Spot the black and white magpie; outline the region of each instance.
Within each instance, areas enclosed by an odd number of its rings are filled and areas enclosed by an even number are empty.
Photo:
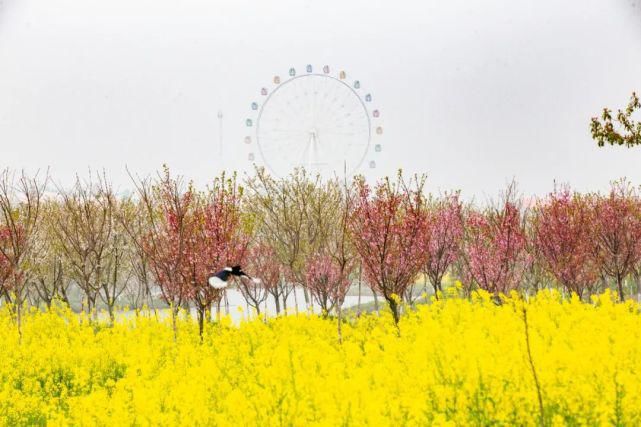
[[[228,285],[228,281],[231,276],[244,277],[253,281],[259,284],[259,280],[251,277],[241,270],[243,269],[239,265],[231,267],[226,267],[214,274],[208,278],[208,284],[216,289],[225,289]]]

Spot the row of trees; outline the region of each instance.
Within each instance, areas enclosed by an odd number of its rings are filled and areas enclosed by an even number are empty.
[[[610,287],[615,288],[621,301],[625,298],[624,283],[628,278],[638,285],[641,268],[641,193],[626,180],[613,183],[608,194],[572,192],[568,187],[557,188],[545,197],[525,204],[512,183],[497,201],[483,208],[463,204],[456,192],[438,197],[425,196],[423,190],[424,179],[417,178],[407,186],[400,175],[395,184],[385,179],[372,189],[362,180],[356,182],[357,195],[350,227],[352,231],[351,237],[365,272],[368,283],[386,299],[397,321],[400,299],[412,304],[412,289],[415,278],[422,273],[429,279],[437,297],[442,289],[442,279],[449,272],[461,280],[468,295],[475,288],[483,289],[497,296],[515,290],[525,294],[556,286],[583,298]]]
[[[375,294],[385,299],[398,323],[401,303],[415,303],[415,281],[422,274],[439,297],[446,274],[460,279],[467,293],[478,287],[497,295],[515,290],[526,293],[554,285],[585,298],[612,285],[622,301],[625,297],[625,281],[641,275],[641,193],[626,181],[615,182],[608,194],[580,194],[563,187],[525,206],[512,184],[497,201],[482,207],[463,203],[456,192],[437,196],[426,194],[424,176],[387,178],[373,185],[358,177],[351,181],[335,179],[323,180],[298,169],[285,179],[274,178],[261,169],[240,184],[235,175],[220,175],[202,192],[181,177],[173,177],[166,167],[154,178],[132,178],[137,191],[129,197],[116,194],[105,175],[93,175],[67,188],[56,187],[47,176],[29,176],[5,170],[0,177],[0,297],[14,307],[19,326],[23,304],[49,305],[56,299],[69,302],[70,289],[81,292],[84,310],[92,311],[101,300],[112,318],[118,301],[134,307],[153,304],[153,295],[160,295],[174,316],[181,307],[190,306],[196,310],[201,331],[208,311],[220,304],[225,292],[207,286],[207,275],[227,265],[240,264],[262,282],[239,280],[236,284],[250,306],[260,312],[267,298],[272,297],[279,312],[293,296],[297,308],[295,287],[301,288],[307,305],[317,302],[325,314],[335,311],[340,318],[340,308],[351,285],[362,277]]]

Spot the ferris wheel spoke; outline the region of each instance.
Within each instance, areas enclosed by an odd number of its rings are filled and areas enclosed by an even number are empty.
[[[324,103],[323,113],[330,113],[335,110],[334,105],[339,95],[337,91],[341,86],[334,84],[330,86],[330,90],[328,90],[326,94],[326,98],[327,102]],[[328,82],[327,84],[329,84],[329,80]]]
[[[281,111],[282,111],[281,116],[282,117],[296,118],[298,115],[298,113],[296,109],[292,107],[291,103],[281,103],[280,107]]]
[[[284,98],[278,98],[277,97],[275,107],[281,110],[281,116],[295,117],[294,118],[298,117],[300,112],[300,108],[296,108],[294,104],[298,98],[298,94],[296,93],[290,94],[286,93]],[[291,88],[295,91],[297,88]]]
[[[280,153],[283,155],[289,155],[298,151],[300,146],[296,144],[292,144],[288,145],[272,146],[266,147],[264,146],[260,148],[263,153]]]
[[[303,130],[299,130],[279,129],[269,129],[266,133],[267,135],[274,134],[281,135],[285,134],[290,135],[304,135],[309,132],[307,132]]]
[[[307,99],[304,99],[308,96],[305,93],[307,89],[302,85],[302,80],[298,79],[296,82],[296,86],[294,87],[296,95],[295,99],[297,100],[298,104],[295,109],[298,115],[304,116],[309,114],[309,103]],[[302,106],[300,100],[302,99]]]
[[[357,134],[354,132],[349,132],[335,131],[327,130],[323,133],[326,134],[330,135],[349,136],[354,136]]]
[[[326,117],[328,110],[328,105],[327,100],[330,96],[334,96],[336,88],[336,85],[329,85],[330,79],[320,78],[322,79],[318,79],[315,96],[315,112],[317,117]],[[317,95],[320,93],[324,93],[324,95]]]
[[[265,141],[264,139],[262,145],[261,143],[261,148],[270,150],[275,149],[289,147],[297,145],[301,145],[301,142],[297,140],[295,141],[291,141],[287,142],[281,139],[282,140],[275,140],[266,139]],[[269,144],[270,140],[271,141],[275,142],[273,144]]]
[[[273,148],[265,148],[261,151],[266,154],[272,154],[274,155],[279,154],[279,157],[291,157],[300,150],[299,148],[295,147],[290,148],[282,147],[277,147]]]

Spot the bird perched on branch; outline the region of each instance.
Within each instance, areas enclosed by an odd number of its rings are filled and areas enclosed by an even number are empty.
[[[259,283],[261,281],[259,279],[255,279],[246,274],[242,269],[240,265],[230,267],[226,267],[214,274],[208,278],[208,284],[216,289],[225,289],[228,285],[228,281],[231,276],[244,277],[251,280],[255,283]]]

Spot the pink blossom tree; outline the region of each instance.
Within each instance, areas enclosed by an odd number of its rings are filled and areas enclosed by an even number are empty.
[[[280,303],[283,293],[287,291],[284,287],[282,270],[283,271],[279,256],[274,248],[266,242],[258,241],[252,246],[250,254],[248,257],[247,268],[254,276],[260,279],[260,286],[265,292],[273,297],[277,314],[280,314],[281,308]],[[252,305],[252,298],[247,301],[258,310],[258,303],[255,299],[256,305]],[[246,294],[245,299],[249,298],[249,293]],[[241,284],[241,292],[245,294]]]
[[[212,288],[207,282],[209,275],[227,266],[242,264],[244,260],[248,249],[250,233],[243,229],[241,209],[242,189],[237,184],[235,175],[228,177],[223,173],[220,177],[216,178],[210,190],[205,194],[200,194],[192,209],[193,225],[192,232],[187,240],[186,255],[186,264],[187,280],[190,289],[189,296],[194,301],[197,314],[200,333],[202,335],[206,313],[214,303],[219,304],[226,290]]]
[[[357,263],[357,253],[350,237],[350,231],[349,226],[351,218],[354,213],[355,195],[354,187],[348,185],[346,177],[341,187],[338,178],[331,182],[329,188],[334,190],[328,193],[338,196],[333,199],[338,199],[335,204],[335,219],[331,222],[335,225],[330,230],[327,248],[327,252],[338,270],[340,277],[344,278],[344,288],[339,289],[336,307],[337,315],[337,331],[339,342],[342,342],[342,307],[345,297],[351,284],[350,278],[355,271]],[[361,274],[361,269],[359,266],[358,293],[359,291],[358,304],[358,313],[360,316]]]
[[[317,254],[310,257],[307,263],[306,279],[306,283],[313,297],[318,303],[323,311],[323,315],[326,316],[331,312],[333,308],[337,308],[343,304],[346,294],[349,289],[351,283],[349,277],[333,257],[325,254]]]
[[[219,302],[224,291],[214,289],[207,284],[209,274],[232,264],[239,264],[243,261],[249,242],[249,235],[243,230],[241,207],[242,190],[237,186],[235,176],[228,178],[223,174],[215,180],[208,193],[197,193],[190,182],[186,187],[181,177],[173,178],[166,167],[153,186],[146,180],[137,185],[148,219],[148,232],[143,234],[130,232],[130,236],[138,238],[138,244],[146,253],[154,276],[159,285],[163,299],[171,306],[174,320],[178,309],[185,303],[193,300],[197,312],[199,328],[202,337],[206,312],[213,302]]]
[[[41,225],[41,205],[48,178],[40,179],[37,175],[29,178],[23,171],[18,178],[6,168],[0,175],[0,248],[1,267],[4,278],[2,285],[5,298],[13,303],[19,336],[22,337],[22,307],[27,299],[28,292],[29,278],[31,271],[29,267],[35,253],[36,243]]]
[[[4,226],[0,226],[0,298],[4,298],[5,300],[10,301],[9,290],[7,286],[5,285],[11,274],[11,266],[9,260],[6,254],[10,252],[10,231],[8,227]]]
[[[259,316],[261,312],[261,304],[265,302],[269,294],[268,287],[275,286],[277,287],[280,279],[280,269],[277,262],[272,270],[265,253],[271,249],[265,245],[255,244],[250,246],[247,257],[248,261],[247,269],[258,280],[254,281],[241,278],[238,282],[238,288],[248,305],[255,309]]]
[[[399,172],[397,181],[393,183],[387,178],[376,185],[373,191],[363,178],[355,180],[356,194],[353,213],[350,218],[349,226],[353,243],[362,261],[365,275],[374,291],[382,294],[389,306],[396,324],[400,321],[400,311],[399,300],[420,271],[423,261],[422,250],[420,244],[420,234],[423,229],[425,203],[423,193],[425,177],[417,177],[408,184]]]
[[[190,255],[188,251],[196,225],[192,213],[197,195],[191,183],[185,185],[182,177],[173,178],[170,174],[169,169],[165,166],[155,182],[147,179],[139,181],[134,180],[142,206],[142,211],[146,217],[146,230],[139,232],[133,230],[131,224],[123,222],[124,227],[136,245],[146,254],[151,272],[161,292],[162,299],[171,307],[172,325],[176,336],[176,317],[180,308],[190,297],[193,291],[188,280],[189,275],[187,259]]]
[[[426,212],[425,228],[421,235],[420,246],[424,254],[422,271],[430,280],[437,298],[439,292],[442,292],[442,278],[458,257],[464,232],[464,226],[462,210],[462,205],[459,199],[459,195],[455,193],[436,200],[432,204]]]
[[[523,293],[532,294],[536,294],[540,289],[552,286],[555,280],[554,275],[550,272],[544,256],[542,255],[539,247],[536,243],[536,201],[533,201],[533,206],[528,211],[524,219],[526,236],[526,252],[528,253],[529,261],[520,286]]]
[[[510,185],[501,202],[497,207],[487,209],[485,212],[472,211],[468,214],[464,244],[464,279],[469,282],[476,283],[480,288],[492,293],[498,298],[499,293],[506,293],[518,287],[530,260],[526,250],[526,235],[522,222],[521,214],[514,196],[514,185]]]
[[[330,312],[335,308],[337,315],[337,330],[339,342],[342,342],[342,307],[347,293],[351,285],[350,272],[353,271],[353,259],[343,264],[344,258],[325,254],[319,253],[311,256],[307,261],[306,283],[313,297],[319,304],[321,308],[323,317],[327,317]]]
[[[624,300],[623,282],[625,277],[630,274],[641,259],[641,200],[637,190],[624,180],[612,184],[610,192],[607,196],[597,195],[592,195],[591,204],[594,214],[594,234],[596,245],[594,253],[595,261],[604,274],[611,277],[615,280],[620,301]]]
[[[537,204],[532,221],[534,230],[533,243],[543,260],[543,264],[556,280],[570,292],[574,292],[581,298],[586,290],[591,292],[598,278],[598,269],[592,256],[594,247],[593,220],[590,209],[585,198],[578,194],[573,194],[566,188],[561,190],[556,190],[545,199]]]

